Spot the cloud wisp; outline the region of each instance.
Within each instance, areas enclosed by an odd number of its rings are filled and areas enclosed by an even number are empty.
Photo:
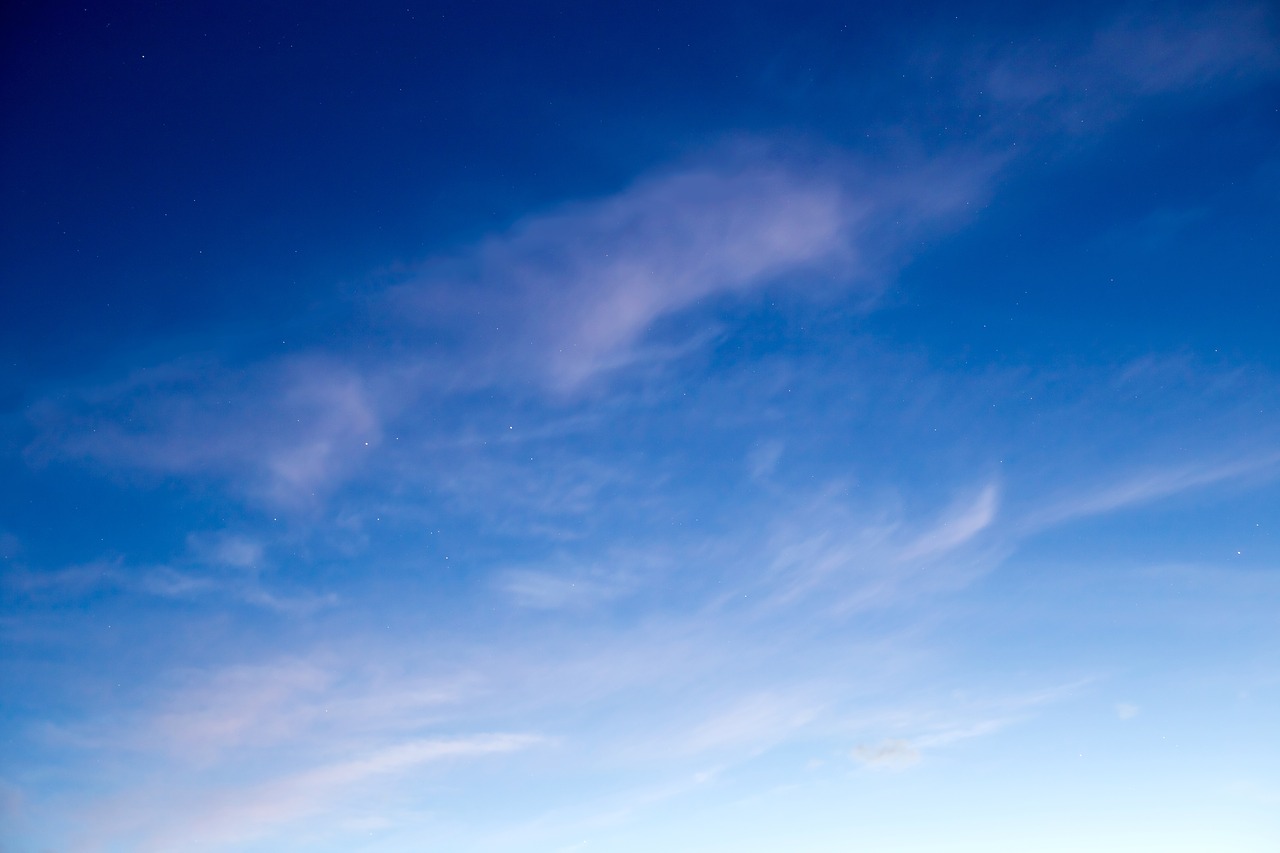
[[[1184,493],[1229,483],[1273,479],[1280,474],[1280,453],[1266,452],[1254,456],[1217,463],[1171,466],[1133,475],[1110,485],[1084,490],[1070,497],[1058,499],[1028,513],[1020,522],[1022,532],[1026,535],[1075,520],[1143,506]]]
[[[32,417],[41,428],[42,437],[27,450],[28,458],[41,463],[60,458],[83,459],[164,476],[211,476],[229,481],[234,489],[255,502],[286,508],[308,507],[346,477],[381,439],[382,422],[375,391],[357,369],[328,357],[308,356],[258,364],[240,372],[217,365],[174,365],[152,371],[141,371],[123,382],[44,402],[33,410]]]
[[[1025,124],[1028,112],[1044,123],[1043,129],[1076,135],[1093,133],[1129,114],[1139,99],[1197,90],[1214,82],[1240,82],[1275,73],[1280,67],[1280,55],[1265,8],[1259,5],[1219,4],[1181,12],[1166,10],[1161,14],[1139,11],[1120,15],[1084,39],[1011,51],[1001,48],[973,74],[977,91],[970,96],[1003,110],[1015,111]]]
[[[901,168],[888,177],[833,150],[808,156],[756,142],[726,146],[689,164],[647,175],[615,195],[530,217],[450,258],[427,262],[414,281],[394,288],[389,296],[397,311],[441,335],[472,329],[462,344],[473,352],[473,381],[492,382],[511,375],[536,382],[556,394],[571,394],[603,375],[682,348],[642,346],[663,320],[719,297],[744,297],[773,284],[826,289],[857,283],[874,295],[905,243],[982,195],[992,166],[978,158],[951,155]]]
[[[165,563],[133,565],[119,555],[52,570],[33,571],[19,562],[12,564],[4,574],[3,584],[13,593],[30,601],[66,601],[105,591],[115,591],[175,601],[219,600],[247,605],[283,614],[304,615],[337,603],[338,597],[333,592],[318,592],[311,588],[289,590],[268,582],[272,566],[261,541],[247,536],[231,534],[193,534],[187,538],[186,552]]]
[[[156,790],[144,802],[116,803],[108,814],[90,820],[98,826],[88,831],[89,837],[129,837],[138,850],[161,852],[177,848],[217,850],[258,840],[279,832],[342,803],[369,783],[390,781],[403,783],[406,777],[430,765],[513,753],[537,747],[545,740],[530,734],[495,733],[461,737],[412,739],[320,765],[258,785],[238,785],[219,791],[215,789],[202,791],[195,802],[175,801]],[[153,811],[157,802],[165,802],[164,816],[157,821]],[[82,849],[93,849],[97,843],[89,840]]]

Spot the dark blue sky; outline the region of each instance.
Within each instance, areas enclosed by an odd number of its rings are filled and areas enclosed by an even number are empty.
[[[319,3],[300,16],[293,4],[101,7],[38,3],[11,13],[5,53],[4,278],[11,283],[4,333],[10,399],[33,378],[58,377],[160,338],[216,335],[247,317],[266,325],[287,323],[339,288],[355,286],[371,269],[455,246],[540,206],[616,190],[636,174],[733,131],[818,137],[834,145],[895,146],[903,124],[929,127],[909,144],[928,150],[995,132],[980,102],[957,90],[957,68],[1008,43],[1034,45],[1045,26],[1079,41],[1115,11],[1107,5],[1006,15],[979,5],[884,10],[839,4],[657,7],[647,4],[573,4],[497,7],[456,4],[369,9]],[[1277,176],[1264,174],[1280,132],[1274,83],[1266,96],[1254,88],[1199,97],[1153,98],[1109,130],[1105,147],[1087,131],[1071,140],[1071,151],[1017,164],[974,235],[927,258],[910,286],[909,303],[995,318],[1017,308],[998,328],[1005,347],[1072,346],[1084,321],[1110,351],[1177,344],[1172,326],[1192,348],[1231,347],[1275,363],[1266,317],[1275,311],[1276,250],[1271,246]],[[1189,241],[1160,241],[1160,223],[1148,221],[1149,245],[1122,254],[1106,238],[1159,212],[1212,206],[1215,226]],[[957,345],[987,345],[970,326],[959,331]],[[1195,280],[1213,281],[1213,302],[1201,301]],[[1007,138],[1035,132],[1029,125],[1004,129]]]

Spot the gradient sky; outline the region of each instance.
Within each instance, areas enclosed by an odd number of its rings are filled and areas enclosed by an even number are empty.
[[[721,3],[32,3],[4,12],[0,345],[0,846],[8,853],[95,851],[529,851],[984,851],[1276,851],[1280,845],[1280,27],[1273,5]]]

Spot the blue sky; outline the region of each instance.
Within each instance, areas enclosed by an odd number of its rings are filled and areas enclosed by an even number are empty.
[[[0,343],[0,844],[12,851],[1201,851],[1272,851],[1280,841],[1280,240],[1280,45],[1274,8],[1251,4],[881,5],[751,3],[726,5],[236,4],[17,6],[5,24]]]

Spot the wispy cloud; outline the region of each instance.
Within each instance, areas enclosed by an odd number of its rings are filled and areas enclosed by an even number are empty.
[[[584,609],[613,600],[624,595],[634,587],[634,581],[627,576],[614,573],[577,573],[567,574],[518,569],[501,572],[494,582],[495,588],[519,607],[547,610]]]
[[[808,697],[792,695],[783,696],[771,693],[763,693],[740,698],[729,708],[719,710],[709,719],[699,724],[671,746],[678,751],[696,753],[721,751],[728,747],[755,752],[786,740],[815,720],[821,712],[821,706]]]
[[[965,544],[989,526],[996,517],[998,498],[998,490],[994,484],[987,484],[972,502],[953,507],[944,517],[935,528],[926,532],[901,551],[900,559],[911,560],[943,554]]]
[[[1139,11],[1117,17],[1082,42],[1038,45],[995,60],[981,76],[983,95],[997,103],[1038,111],[1069,132],[1092,132],[1127,113],[1137,98],[1183,91],[1225,79],[1246,79],[1280,69],[1280,55],[1266,8],[1259,5],[1220,4],[1177,13],[1165,9],[1160,15]]]
[[[172,797],[153,791],[149,803],[115,803],[113,813],[96,818],[83,845],[87,850],[122,837],[135,839],[136,850],[165,851],[181,847],[189,849],[221,849],[227,845],[255,840],[323,811],[341,806],[356,788],[384,780],[399,780],[424,766],[449,760],[472,759],[526,750],[545,742],[544,738],[528,734],[498,733],[445,738],[417,738],[368,751],[259,784],[203,791],[195,802],[174,802]],[[147,818],[143,830],[129,824],[151,811],[158,800],[166,802],[165,815],[158,820]]]
[[[763,441],[752,449],[747,458],[747,464],[749,472],[753,479],[763,480],[769,477],[777,468],[785,449],[784,443],[777,440]]]
[[[17,556],[21,550],[21,543],[18,537],[7,531],[0,529],[0,560],[10,560]]]
[[[494,372],[515,373],[560,393],[572,392],[597,377],[659,351],[640,346],[662,320],[718,296],[741,296],[780,282],[811,285],[822,280],[877,289],[887,261],[925,226],[953,213],[984,192],[990,164],[950,156],[900,169],[891,177],[876,177],[835,151],[808,158],[758,143],[729,145],[698,162],[648,175],[614,196],[534,216],[448,259],[426,263],[417,281],[392,290],[392,304],[430,329],[470,328],[477,378],[493,382]]]
[[[163,368],[152,372],[142,371],[122,382],[43,402],[31,411],[43,434],[27,451],[28,458],[40,462],[61,456],[163,474],[202,475],[224,478],[248,497],[274,505],[296,506],[309,504],[349,473],[381,439],[381,421],[370,384],[354,368],[328,358],[304,357],[260,364],[239,373],[212,365]]]
[[[891,738],[872,744],[866,744],[855,747],[853,754],[860,762],[873,768],[902,769],[919,763],[921,756],[920,750],[909,741],[898,738]]]
[[[769,539],[752,547],[756,555],[770,555],[757,574],[743,580],[743,588],[763,606],[790,606],[822,600],[826,608],[847,615],[850,611],[900,604],[923,595],[959,588],[996,567],[1008,544],[1001,535],[993,535],[994,551],[978,537],[996,520],[998,488],[988,483],[969,501],[960,502],[947,509],[939,520],[924,523],[903,513],[899,499],[884,495],[873,507],[850,501],[831,489],[775,519]]]
[[[305,727],[314,724],[316,716],[328,712],[327,704],[335,678],[330,670],[311,661],[286,660],[269,665],[231,667],[221,671],[189,676],[191,683],[166,701],[166,706],[140,727],[147,732],[145,745],[159,745],[178,759],[202,763],[225,758],[231,751],[249,747],[265,747],[299,735]]]
[[[213,533],[204,532],[190,534],[187,538],[187,549],[192,558],[201,564],[219,566],[226,566],[238,569],[251,570],[263,567],[266,559],[264,543],[258,539],[242,534],[223,532]]]
[[[186,553],[180,554],[168,563],[135,565],[117,555],[61,568],[36,571],[20,564],[9,565],[3,575],[3,584],[11,590],[31,600],[47,601],[81,597],[102,590],[115,590],[137,595],[176,600],[219,599],[291,614],[305,614],[337,602],[335,594],[272,588],[264,579],[269,564],[261,541],[243,535],[222,533],[201,533],[188,536]]]
[[[1021,530],[1026,534],[1074,520],[1141,506],[1186,492],[1207,488],[1218,484],[1254,478],[1273,478],[1280,474],[1280,454],[1272,452],[1225,462],[1194,465],[1173,466],[1137,474],[1110,484],[1082,490],[1073,496],[1058,499],[1039,509],[1031,511],[1020,522]]]
[[[855,746],[850,757],[873,769],[903,770],[921,762],[928,752],[966,741],[993,735],[1017,723],[1027,721],[1037,709],[1069,699],[1090,683],[1093,679],[1083,679],[1021,694],[988,697],[975,701],[972,697],[953,700],[953,707],[931,709],[926,706],[888,714],[886,719],[872,724],[872,728],[884,728],[887,722],[892,729],[909,730],[910,734],[895,734]]]

